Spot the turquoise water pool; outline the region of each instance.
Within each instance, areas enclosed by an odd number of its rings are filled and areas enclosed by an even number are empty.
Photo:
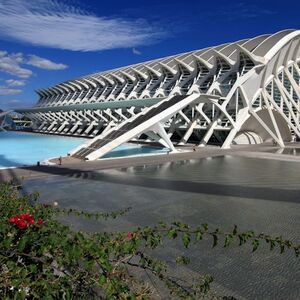
[[[49,158],[61,156],[66,156],[68,152],[86,141],[84,138],[77,138],[52,135],[45,135],[33,133],[17,132],[0,132],[0,168],[17,167],[29,165],[35,165],[39,161],[43,161]],[[138,145],[126,144],[118,147],[103,157],[104,158],[110,158],[128,156],[156,154],[163,153],[167,151],[166,149],[147,147],[142,147]]]
[[[137,156],[151,155],[158,154],[162,154],[168,152],[168,149],[164,148],[151,147],[147,146],[143,146],[135,144],[125,144],[116,148],[109,153],[103,156],[101,159],[107,158],[111,158]]]
[[[15,167],[27,165],[33,165],[37,163],[37,161],[42,161],[52,157],[63,156],[67,154],[71,150],[81,144],[86,140],[82,138],[76,138],[37,134],[33,133],[15,132],[0,132],[0,168],[11,167]]]

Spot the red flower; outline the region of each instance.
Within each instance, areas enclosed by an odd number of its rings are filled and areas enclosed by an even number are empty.
[[[9,217],[9,222],[13,224],[16,224],[18,220],[19,220],[21,219],[17,216],[15,216],[10,218]]]
[[[131,240],[134,236],[135,235],[131,232],[128,232],[127,236],[127,240]]]
[[[26,214],[21,214],[20,217],[21,219],[32,225],[35,223],[34,218],[33,216],[28,213],[24,213]]]
[[[19,220],[16,222],[16,226],[20,229],[23,230],[28,228],[28,224],[23,220]]]
[[[35,223],[34,217],[31,214],[27,213],[22,213],[24,214],[17,215],[10,218],[9,217],[9,222],[15,225],[20,229],[27,229],[29,225],[34,225]]]
[[[38,225],[43,225],[44,224],[44,220],[43,219],[39,219],[37,222]]]
[[[33,217],[31,214],[25,213],[27,214],[21,214],[20,217],[22,219],[29,222],[35,219]]]

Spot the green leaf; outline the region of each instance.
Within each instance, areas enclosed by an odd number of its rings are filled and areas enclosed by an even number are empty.
[[[173,228],[171,228],[168,233],[168,237],[174,239],[177,237],[177,230]]]
[[[105,284],[107,280],[105,276],[102,274],[99,279],[99,283],[100,285],[104,285]]]
[[[29,269],[31,273],[36,273],[37,271],[37,265],[32,265],[34,264],[30,265],[29,264]]]
[[[254,239],[252,243],[253,246],[252,251],[253,252],[255,252],[257,249],[259,245],[259,240],[255,239]]]
[[[206,294],[210,289],[210,285],[214,280],[212,276],[208,275],[207,275],[203,278],[203,282],[204,283],[200,284],[200,292]]]
[[[24,235],[26,236],[23,236],[20,240],[18,244],[18,251],[21,252],[24,250],[29,239],[28,236]]]
[[[17,293],[16,296],[16,300],[22,300],[26,299],[26,295],[24,291],[21,291]]]
[[[166,228],[166,223],[162,221],[160,221],[159,224],[162,228]]]
[[[201,230],[199,228],[196,232],[195,237],[197,241],[199,241],[203,239],[203,234]]]
[[[245,237],[245,235],[244,234],[240,234],[238,235],[239,241],[239,246],[241,246],[246,242]]]
[[[233,239],[233,235],[232,234],[228,234],[225,236],[224,247],[228,247],[232,241]]]
[[[184,233],[182,237],[183,245],[184,243],[185,248],[188,248],[190,243],[190,234],[186,233]]]
[[[92,260],[85,261],[84,265],[86,270],[89,271],[91,271],[93,268],[95,264],[94,260],[90,259]]]
[[[190,263],[190,258],[185,256],[178,256],[176,259],[176,263],[181,264],[185,264],[185,265]]]
[[[141,257],[141,259],[140,259],[139,263],[142,267],[146,266],[146,262],[145,258]]]
[[[208,224],[205,223],[201,225],[206,232],[208,229]]]
[[[275,241],[271,240],[269,240],[270,244],[270,250],[273,250],[275,246],[276,246]]]
[[[13,237],[7,237],[2,240],[2,244],[4,248],[9,248],[11,246],[13,239]]]

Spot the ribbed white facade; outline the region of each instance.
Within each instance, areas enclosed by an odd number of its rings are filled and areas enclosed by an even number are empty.
[[[95,137],[90,146],[95,140],[104,139],[114,130],[122,130],[122,126],[131,122],[143,115],[155,118],[149,112],[151,108],[161,106],[164,110],[156,109],[160,117],[156,117],[156,127],[150,121],[144,126],[137,122],[139,130],[127,136],[125,131],[120,142],[143,135],[167,145],[172,149],[174,144],[184,144],[190,141],[204,146],[211,141],[218,142],[225,149],[233,143],[257,143],[271,139],[284,147],[284,142],[300,136],[300,30],[286,30],[275,34],[260,36],[218,46],[194,51],[96,74],[64,82],[53,87],[37,91],[40,97],[36,106],[31,109],[18,110],[33,120],[37,132]],[[95,155],[90,152],[84,158],[93,159],[102,155],[94,146]],[[181,102],[164,105],[176,95],[183,96],[176,99]],[[139,118],[145,123],[147,118]]]

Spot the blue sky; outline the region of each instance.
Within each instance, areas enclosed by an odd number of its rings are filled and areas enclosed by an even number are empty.
[[[197,1],[155,0],[149,1],[63,0],[0,0],[0,108],[7,109],[33,106],[38,99],[33,90],[47,87],[63,81],[96,72],[178,53],[220,44],[266,33],[272,33],[285,29],[300,29],[300,1],[291,0],[239,1],[224,0],[206,1]]]

